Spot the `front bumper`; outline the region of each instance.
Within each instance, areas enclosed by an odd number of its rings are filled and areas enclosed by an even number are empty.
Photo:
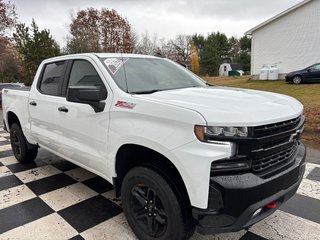
[[[210,182],[208,209],[202,209],[194,208],[192,212],[194,219],[196,220],[198,232],[202,234],[211,234],[216,233],[238,231],[242,229],[247,228],[273,213],[281,205],[295,194],[302,180],[305,169],[305,165],[306,151],[304,145],[300,143],[296,152],[294,164],[289,168],[274,176],[267,179],[263,179],[252,173],[248,173],[236,175],[216,176],[211,177]],[[274,209],[266,206],[271,203],[277,203]],[[261,208],[261,212],[257,213]]]
[[[291,82],[292,81],[292,77],[287,75],[285,77],[285,81],[287,82]]]

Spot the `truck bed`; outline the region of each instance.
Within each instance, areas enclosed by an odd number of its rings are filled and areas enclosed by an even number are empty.
[[[2,102],[3,116],[6,117],[8,112],[12,112],[16,114],[20,114],[17,116],[20,120],[21,126],[24,132],[25,132],[26,129],[28,125],[29,111],[29,101],[30,87],[22,87],[24,88],[12,89],[3,89],[2,92]]]
[[[15,89],[13,90],[17,90],[20,91],[18,90],[23,91],[30,91],[31,87],[26,87],[28,86],[24,87],[23,87]]]

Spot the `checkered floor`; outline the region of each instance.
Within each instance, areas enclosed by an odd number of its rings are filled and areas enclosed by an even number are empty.
[[[0,239],[98,239],[135,239],[135,238],[123,215],[120,200],[113,198],[112,186],[108,182],[97,176],[41,149],[35,163],[23,165],[18,163],[13,156],[9,140],[9,134],[0,129]],[[320,239],[320,165],[308,163],[305,177],[297,194],[270,217],[252,227],[248,232],[244,230],[236,233],[220,234],[212,236],[203,236],[196,233],[191,239],[239,239],[243,240],[268,239],[306,239],[311,240]]]

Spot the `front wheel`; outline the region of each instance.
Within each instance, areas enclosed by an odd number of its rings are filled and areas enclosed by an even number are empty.
[[[301,76],[294,76],[292,81],[294,84],[298,84],[302,83],[302,79]]]
[[[182,211],[182,207],[179,203],[175,194],[170,186],[164,178],[156,172],[148,168],[142,167],[136,167],[128,172],[123,181],[121,191],[121,195],[124,212],[128,222],[134,232],[139,239],[146,240],[163,240],[168,239],[175,240],[186,239],[188,235],[188,231],[186,225],[186,221],[183,217]]]
[[[10,138],[12,150],[16,159],[21,163],[25,163],[33,161],[36,157],[38,152],[38,147],[34,145],[30,145],[30,143],[28,147],[27,141],[22,131],[20,126],[16,123],[13,123],[10,128]]]

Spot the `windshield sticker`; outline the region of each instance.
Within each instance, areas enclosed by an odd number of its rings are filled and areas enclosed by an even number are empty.
[[[114,76],[121,67],[122,67],[124,63],[128,61],[128,58],[107,58],[104,62],[107,67]]]

